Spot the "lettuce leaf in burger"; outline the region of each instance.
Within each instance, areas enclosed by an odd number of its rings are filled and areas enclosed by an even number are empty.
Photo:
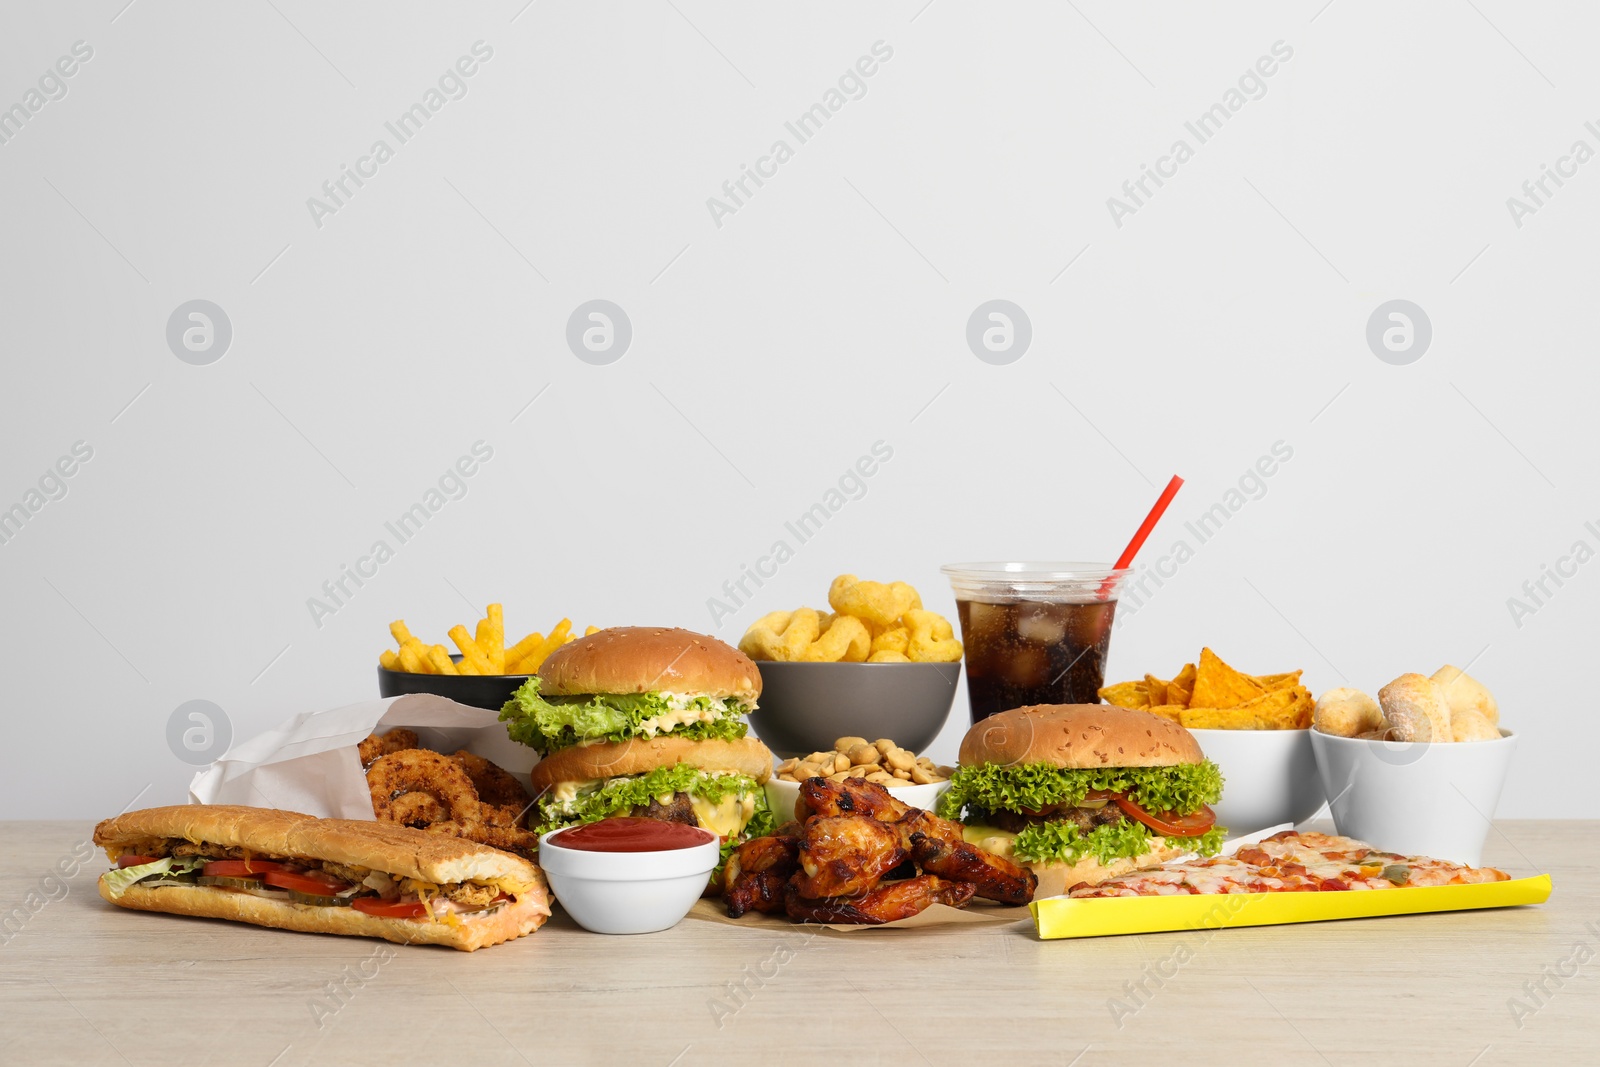
[[[1128,870],[1152,867],[1184,853],[1216,854],[1225,835],[1209,806],[1221,796],[1222,774],[1204,755],[1194,737],[1180,725],[1142,711],[1099,705],[1042,705],[1000,713],[976,724],[964,739],[950,789],[938,800],[938,814],[967,823],[969,840],[1036,868],[1065,867],[1066,884],[1097,881]]]
[[[749,733],[740,716],[755,708],[762,684],[758,669],[743,653],[717,639],[680,629],[623,626],[587,635],[556,650],[501,710],[510,737],[537,750],[543,756],[529,775],[537,796],[528,821],[536,833],[617,816],[648,817],[703,827],[722,838],[724,859],[733,846],[775,828],[762,786],[772,773],[772,753]]]
[[[621,741],[634,737],[649,737],[664,734],[697,740],[712,739],[732,740],[746,736],[749,728],[740,718],[755,707],[735,697],[689,696],[673,693],[594,693],[545,697],[540,694],[541,678],[531,677],[501,709],[510,739],[526,744],[542,754],[586,741]]]

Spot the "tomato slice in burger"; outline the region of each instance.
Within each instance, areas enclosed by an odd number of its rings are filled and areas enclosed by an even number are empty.
[[[352,903],[353,910],[378,917],[403,918],[422,918],[428,914],[426,906],[420,901],[401,902],[403,901],[386,902],[372,897],[358,897]]]
[[[280,869],[266,872],[263,876],[263,882],[268,886],[295,890],[302,893],[318,896],[334,896],[352,887],[348,884],[324,875],[291,872]]]
[[[151,863],[157,862],[158,858],[149,856],[129,854],[124,854],[118,860],[118,869],[124,869],[135,866],[140,866]]]
[[[1204,804],[1199,811],[1184,815],[1171,812],[1149,813],[1126,795],[1119,794],[1114,797],[1116,803],[1128,817],[1133,818],[1156,832],[1168,837],[1192,837],[1204,834],[1215,825],[1216,819],[1214,811]]]
[[[283,869],[283,864],[275,861],[259,860],[219,860],[206,863],[201,872],[204,876],[241,877],[258,877],[268,872]]]

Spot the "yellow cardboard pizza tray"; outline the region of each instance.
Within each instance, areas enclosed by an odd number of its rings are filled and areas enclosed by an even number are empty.
[[[1382,890],[1152,896],[1078,899],[1052,896],[1029,905],[1041,940],[1201,930],[1519,906],[1544,903],[1552,893],[1549,874],[1498,882]]]

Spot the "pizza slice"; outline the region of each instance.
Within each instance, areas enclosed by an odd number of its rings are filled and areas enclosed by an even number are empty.
[[[1474,868],[1426,857],[1410,857],[1376,850],[1355,839],[1313,832],[1284,831],[1228,855],[1167,865],[1114,877],[1093,886],[1083,882],[1067,891],[1070,898],[1089,898],[1163,895],[1382,890],[1397,888],[1481,883],[1508,880],[1510,875],[1495,868]]]

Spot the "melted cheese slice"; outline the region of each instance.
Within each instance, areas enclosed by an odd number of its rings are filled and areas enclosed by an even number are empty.
[[[715,804],[702,797],[691,795],[691,803],[696,817],[701,827],[721,836],[733,837],[742,832],[755,813],[755,799],[753,795],[742,796],[731,793]]]
[[[992,827],[979,825],[963,825],[963,838],[967,843],[976,845],[987,852],[1010,859],[1017,834]]]
[[[551,794],[552,800],[558,803],[569,803],[576,800],[581,791],[599,786],[602,780],[598,779],[591,780],[574,780],[555,783],[551,788]]]

